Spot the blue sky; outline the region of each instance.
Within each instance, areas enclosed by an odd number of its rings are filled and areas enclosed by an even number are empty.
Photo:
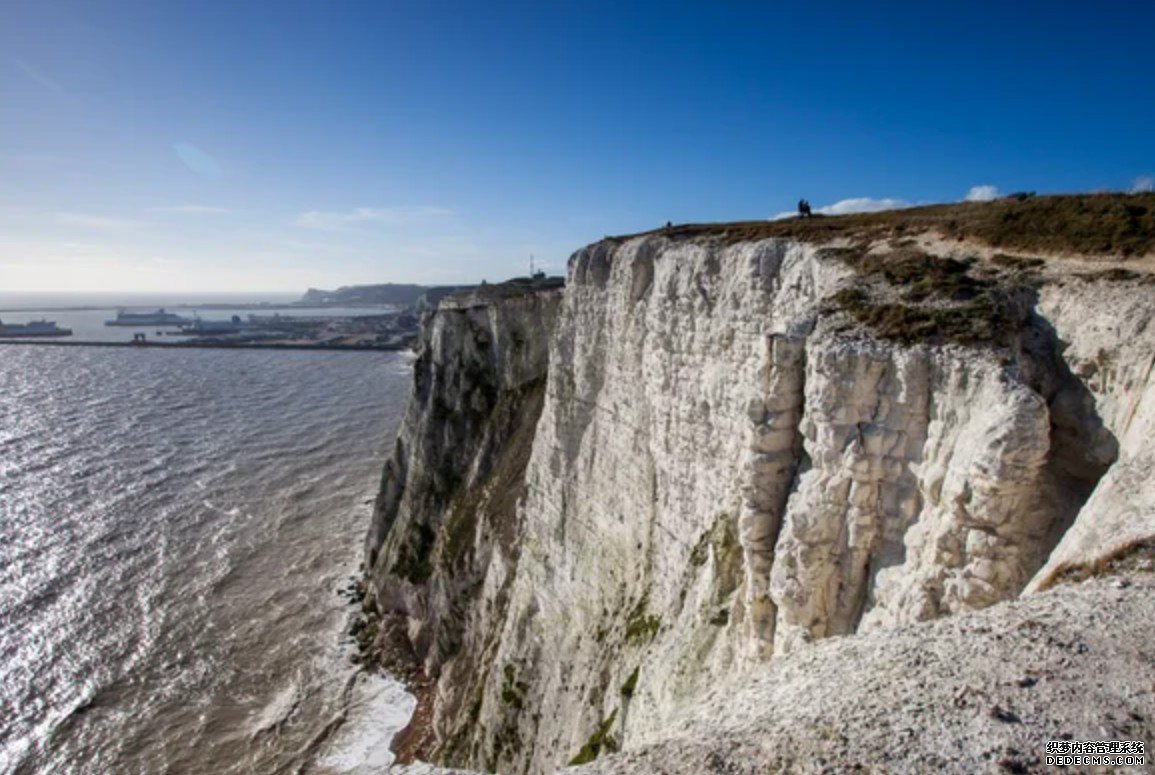
[[[1130,2],[804,3],[453,2],[0,0],[0,290],[290,290],[361,282],[497,280],[526,270],[530,256],[558,271],[571,251],[604,235],[641,230],[666,222],[769,218],[806,196],[816,208],[855,198],[913,203],[959,200],[975,186],[1056,192],[1143,187],[1155,172],[1150,61],[1155,4]]]

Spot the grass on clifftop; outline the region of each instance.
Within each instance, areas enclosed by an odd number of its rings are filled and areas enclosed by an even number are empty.
[[[774,237],[787,237],[822,243],[845,237],[857,240],[901,237],[934,231],[949,239],[971,239],[996,247],[1010,250],[1093,255],[1141,256],[1155,252],[1155,194],[1095,194],[1005,198],[990,202],[970,202],[927,206],[874,213],[712,224],[683,224],[646,233],[662,234],[674,240],[714,236],[728,244]]]
[[[990,344],[1005,345],[1016,335],[1023,323],[1023,308],[1015,301],[1030,282],[1029,269],[1018,265],[989,271],[976,267],[974,261],[932,256],[911,247],[898,247],[885,254],[872,253],[864,248],[831,248],[826,251],[854,269],[858,277],[857,283],[832,295],[827,301],[831,308],[846,312],[877,336],[909,345],[921,342],[949,342],[973,346]]]
[[[835,294],[830,300],[836,307],[849,313],[878,337],[910,345],[924,342],[935,343],[947,342],[972,346],[988,344],[1004,344],[1020,325],[996,297],[985,295],[964,304],[948,307],[923,306],[896,302],[876,302],[860,288],[849,288]]]

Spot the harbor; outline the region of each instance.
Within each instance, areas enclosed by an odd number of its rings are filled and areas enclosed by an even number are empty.
[[[326,308],[265,309],[262,314],[242,314],[244,309],[228,308],[201,309],[178,315],[161,308],[150,310],[103,309],[73,310],[35,310],[36,318],[22,323],[6,319],[0,325],[0,343],[69,346],[183,348],[368,350],[391,351],[408,349],[419,329],[419,319],[412,310],[389,307],[353,309]]]

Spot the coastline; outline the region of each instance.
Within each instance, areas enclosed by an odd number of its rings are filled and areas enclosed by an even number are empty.
[[[422,672],[419,676],[405,683],[406,690],[416,699],[416,704],[408,724],[394,735],[389,748],[394,755],[396,764],[410,764],[419,761],[430,761],[433,742],[433,717],[436,682]]]
[[[0,345],[22,345],[68,347],[112,347],[140,349],[240,349],[283,350],[358,351],[400,351],[410,349],[409,344],[337,345],[333,344],[285,343],[243,343],[215,342],[176,342],[168,343],[147,341],[143,342],[59,341],[51,341],[40,339],[0,339]]]
[[[356,617],[348,633],[355,640],[357,652],[354,659],[363,674],[370,675],[378,672],[400,683],[415,700],[415,705],[406,724],[392,736],[389,746],[397,764],[408,764],[418,761],[430,761],[433,748],[433,715],[437,681],[429,675],[413,650],[406,633],[406,621],[404,615],[392,614],[380,617],[372,600],[366,593],[367,581],[359,580],[346,589],[350,604],[360,605],[361,615]]]

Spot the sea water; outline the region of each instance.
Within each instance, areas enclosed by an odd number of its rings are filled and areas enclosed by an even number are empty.
[[[337,593],[358,570],[360,548],[383,463],[405,403],[411,363],[405,354],[210,350],[183,351],[0,346],[0,773],[230,773],[371,771],[388,760],[387,743],[412,710],[412,700],[397,683],[360,673],[350,660],[352,645],[346,634],[352,610]]]

